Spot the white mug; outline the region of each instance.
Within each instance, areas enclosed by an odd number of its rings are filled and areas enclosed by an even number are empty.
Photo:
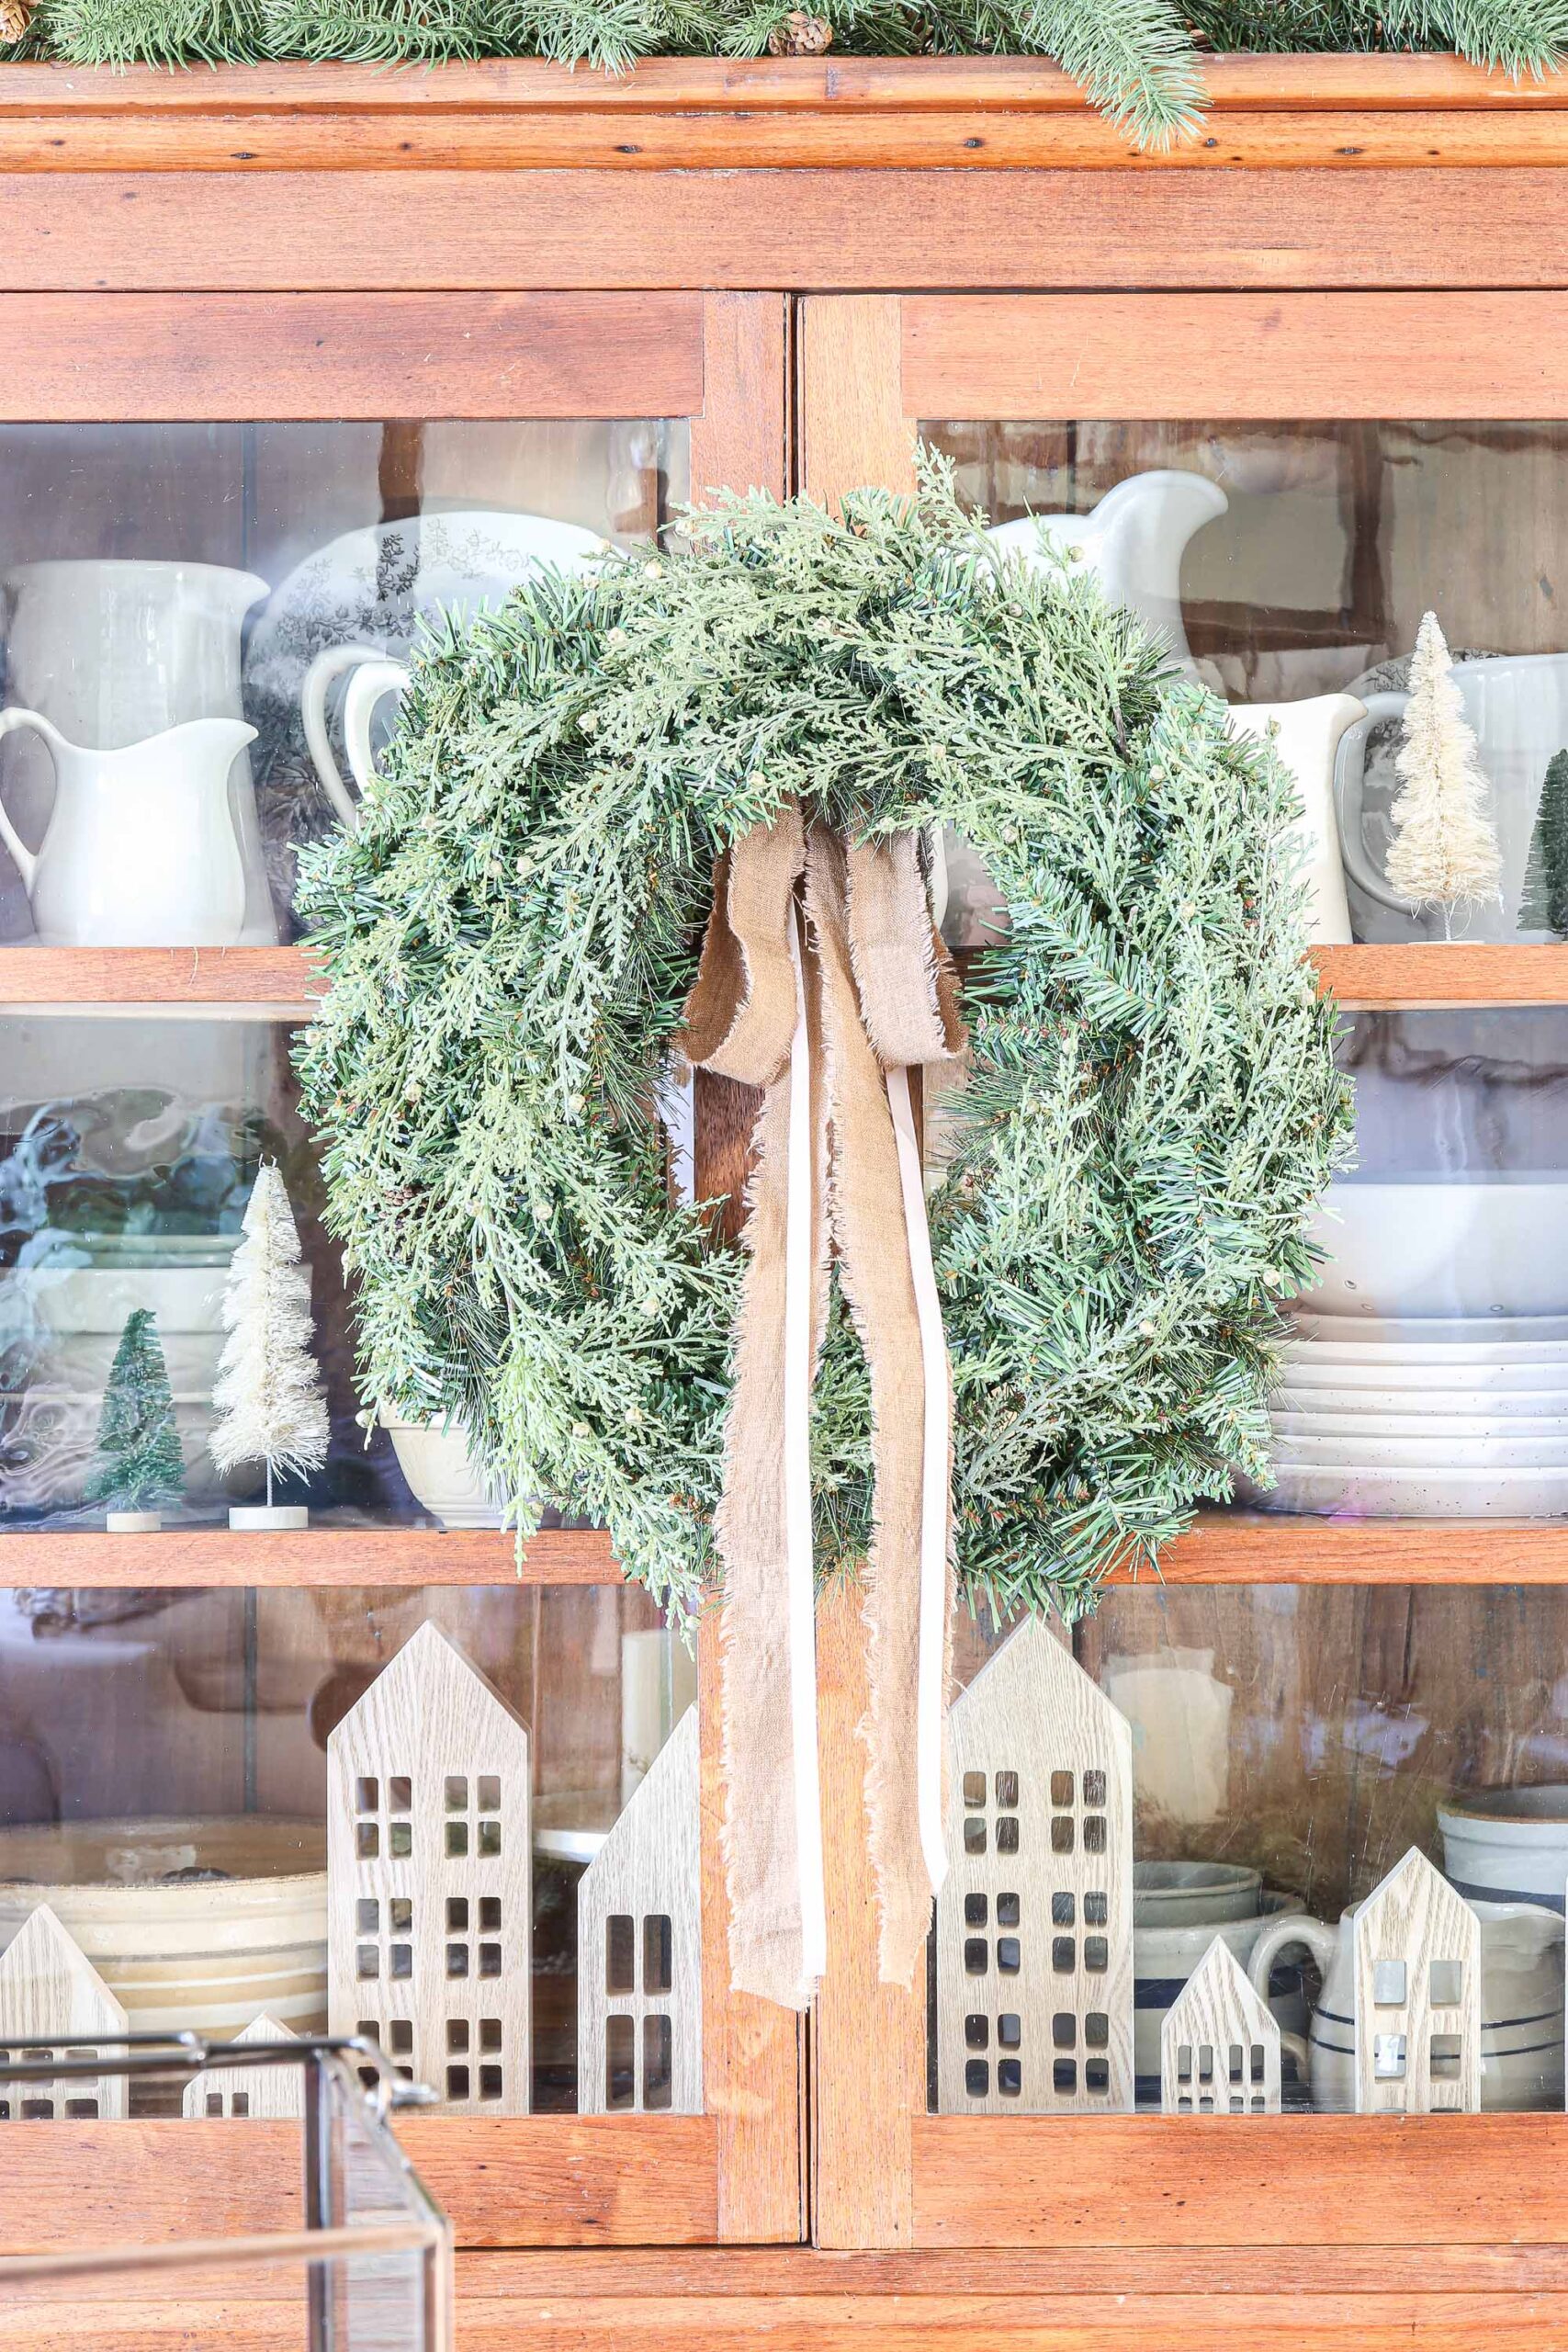
[[[342,724],[349,771],[361,795],[367,792],[374,771],[371,746],[371,723],[377,705],[389,694],[400,695],[410,682],[411,673],[405,664],[387,658],[377,649],[355,643],[326,648],[311,662],[301,690],[301,717],[306,741],[320,781],[346,830],[353,831],[358,824],[358,808],[335,763],[327,725],[326,704],[329,688],[344,673],[353,672],[344,700]]]

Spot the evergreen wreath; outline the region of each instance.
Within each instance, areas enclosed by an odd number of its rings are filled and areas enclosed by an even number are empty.
[[[1225,1499],[1233,1464],[1265,1484],[1279,1298],[1311,1276],[1304,1220],[1347,1147],[1349,1094],[1332,1060],[1336,1015],[1305,966],[1291,777],[1269,749],[1232,737],[1222,703],[1166,668],[1157,647],[1090,579],[1004,556],[957,503],[947,466],[926,456],[917,498],[861,491],[835,519],[809,502],[737,497],[687,518],[681,544],[531,582],[467,625],[447,620],[415,661],[400,725],[356,830],[308,854],[300,899],[332,987],[297,1050],[306,1111],[323,1136],[329,1216],[356,1283],[366,1393],[415,1415],[451,1413],[500,1477],[525,1530],[543,1495],[607,1525],[622,1565],[666,1604],[692,1608],[710,1576],[740,1250],[715,1237],[712,1206],[671,1204],[658,1106],[696,962],[716,853],[792,797],[851,839],[956,826],[985,857],[1006,900],[1010,931],[968,976],[973,1069],[930,1218],[954,1385],[956,1544],[961,1585],[1005,1615],[1025,1606],[1078,1613],[1112,1566],[1154,1563],[1201,1498]],[[837,1308],[817,1387],[813,1445],[819,1563],[829,1572],[864,1552],[870,1516],[870,1407],[859,1342]]]

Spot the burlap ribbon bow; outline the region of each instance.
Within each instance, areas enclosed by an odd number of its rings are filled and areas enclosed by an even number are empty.
[[[723,1737],[732,1984],[795,2008],[807,2005],[825,1963],[827,1943],[818,1765],[809,1426],[811,1396],[828,1304],[830,1247],[868,1362],[874,1429],[874,1521],[863,1589],[870,1696],[865,1722],[867,1832],[879,1906],[881,1978],[908,1985],[923,1951],[931,1895],[943,1875],[942,1733],[951,1641],[951,1389],[926,1227],[922,1174],[907,1068],[956,1062],[965,1051],[953,967],[932,926],[913,834],[852,849],[792,806],[770,827],[756,827],[719,861],[698,977],[687,1003],[684,1050],[692,1064],[766,1091],[754,1132],[745,1278],[716,1537],[725,1573]]]

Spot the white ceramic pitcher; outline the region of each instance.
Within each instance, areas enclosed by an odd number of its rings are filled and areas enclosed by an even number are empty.
[[[1350,695],[1334,694],[1285,703],[1230,706],[1230,721],[1236,730],[1259,740],[1271,740],[1275,753],[1295,776],[1302,797],[1302,814],[1293,831],[1303,853],[1302,874],[1308,891],[1308,939],[1315,944],[1348,944],[1352,938],[1334,798],[1336,754],[1346,729],[1366,718],[1366,706]]]
[[[52,811],[39,849],[29,851],[1,808],[0,834],[23,877],[39,942],[46,946],[232,945],[239,941],[245,914],[246,879],[229,800],[230,770],[256,730],[239,718],[201,718],[118,750],[87,749],[71,742],[49,718],[35,711],[14,706],[0,710],[0,738],[20,728],[37,730],[53,761],[55,785]]]
[[[1455,919],[1455,935],[1480,941],[1545,940],[1551,934],[1518,929],[1519,905],[1539,801],[1549,761],[1568,744],[1568,652],[1494,657],[1457,663],[1452,673],[1467,720],[1477,739],[1481,764],[1492,786],[1491,808],[1502,854],[1502,900],[1462,908]],[[1441,910],[1420,910],[1392,889],[1369,844],[1365,799],[1368,740],[1380,721],[1404,718],[1408,695],[1392,690],[1365,696],[1365,718],[1342,735],[1336,761],[1335,793],[1345,867],[1352,888],[1359,938],[1392,941],[1445,936]]]
[[[1113,486],[1089,514],[1055,514],[1030,515],[992,528],[988,536],[1007,549],[1040,560],[1042,534],[1068,558],[1072,568],[1097,571],[1111,601],[1132,608],[1153,632],[1163,635],[1176,662],[1190,672],[1195,670],[1182,621],[1179,571],[1187,544],[1199,529],[1228,510],[1226,494],[1207,478],[1187,470],[1161,468],[1136,474]]]
[[[1562,2109],[1564,2089],[1563,2015],[1563,1917],[1535,1905],[1472,1903],[1481,1923],[1482,1985],[1482,2109]],[[1295,1946],[1307,1949],[1322,1973],[1323,1986],[1304,2045],[1292,2032],[1281,2034],[1319,2111],[1346,2112],[1354,2107],[1353,1908],[1343,1912],[1337,1928],[1297,1913],[1265,1924],[1247,1963],[1251,1982],[1265,1996],[1279,1955]]]
[[[242,719],[241,631],[245,614],[267,591],[267,582],[251,572],[214,564],[163,560],[60,559],[13,566],[0,573],[0,610],[8,700],[41,713],[76,746],[100,751],[123,749],[197,719]],[[239,937],[244,944],[275,944],[278,933],[266,874],[249,762],[242,750],[229,775],[231,813],[245,879],[245,911]],[[26,839],[39,841],[48,819],[52,780],[42,747],[23,741],[6,761],[6,800],[14,822]]]
[[[373,772],[371,729],[376,706],[388,695],[400,695],[411,680],[408,666],[386,658],[378,650],[362,645],[347,644],[325,648],[310,665],[301,691],[301,716],[305,737],[319,779],[346,829],[353,831],[358,824],[358,808],[335,763],[326,718],[327,695],[333,684],[346,672],[353,672],[344,700],[342,727],[350,773],[361,794],[367,790]]]

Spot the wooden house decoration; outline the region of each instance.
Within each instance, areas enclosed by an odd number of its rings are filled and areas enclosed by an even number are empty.
[[[1357,2111],[1382,2113],[1474,2112],[1480,2106],[1480,1919],[1422,1852],[1414,1847],[1356,1911],[1353,1922],[1355,2006],[1355,2077]]]
[[[41,1904],[32,1911],[0,1958],[0,2064],[98,2057],[103,2041],[112,2042],[127,2034],[127,2014],[51,1909]],[[70,2076],[0,2085],[0,2121],[69,2119],[122,2120],[128,2112],[127,2081],[122,2074],[99,2076]],[[48,2037],[55,2046],[48,2051],[13,2049],[10,2037]],[[124,2052],[111,2047],[108,2056],[118,2060]]]
[[[699,2114],[703,2111],[699,1746],[695,1705],[682,1714],[581,1879],[578,1890],[578,2106],[580,2113],[630,2111]]]
[[[942,2113],[1088,2113],[1134,2109],[1131,1728],[1039,1619],[1026,1618],[952,1707],[947,1878],[937,1902],[938,2109]]]
[[[1280,2030],[1265,1999],[1257,1992],[1222,1937],[1216,1936],[1163,2019],[1161,2029],[1162,2109],[1167,2115],[1277,2115],[1281,2109]]]
[[[421,1626],[330,1736],[328,1743],[329,2015],[332,2032],[374,2040],[399,2074],[434,2088],[439,2112],[516,2115],[529,2108],[532,1909],[529,1737],[518,1716],[437,1627]]]
[[[300,2118],[303,2110],[303,2070],[299,2066],[279,2064],[263,2067],[225,2067],[221,2064],[206,2068],[186,2086],[181,2101],[185,2118]],[[233,2039],[239,2043],[287,2042],[295,2039],[289,2029],[263,2013]]]

